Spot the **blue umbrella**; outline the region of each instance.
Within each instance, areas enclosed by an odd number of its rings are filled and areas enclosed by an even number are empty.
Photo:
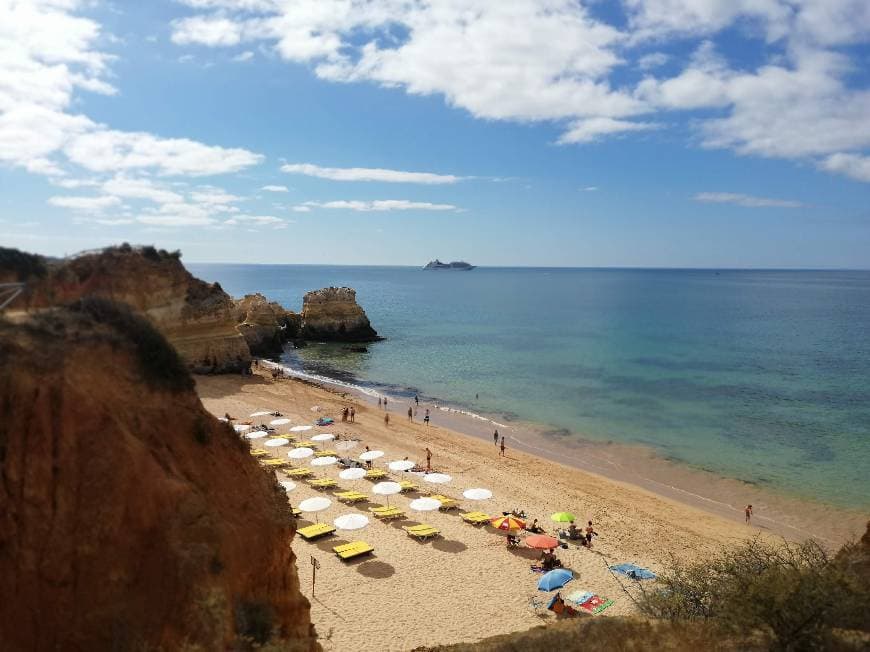
[[[542,591],[553,591],[561,588],[567,583],[573,579],[573,575],[571,571],[566,569],[555,569],[544,574],[540,579],[538,583],[538,589]]]

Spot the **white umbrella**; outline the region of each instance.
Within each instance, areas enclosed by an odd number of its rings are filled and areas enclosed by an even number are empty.
[[[482,488],[473,488],[467,490],[463,492],[463,496],[468,499],[473,500],[486,500],[492,498],[492,493],[490,490]]]
[[[414,500],[409,503],[410,508],[416,511],[434,511],[439,509],[442,505],[442,503],[436,499],[425,497],[423,498],[419,498]]]
[[[401,489],[401,485],[398,483],[390,481],[383,482],[379,482],[372,487],[372,491],[374,494],[387,496],[387,502],[389,505],[389,496],[400,493]]]
[[[415,462],[408,460],[396,460],[398,461],[393,461],[388,464],[389,469],[393,471],[408,471],[416,465]]]
[[[452,479],[452,477],[446,474],[440,473],[430,473],[425,475],[423,479],[428,482],[438,484],[442,484],[450,482]]]
[[[219,417],[218,420],[226,423],[229,422],[229,421],[230,420],[225,417]]]
[[[259,431],[253,431],[247,433],[243,436],[249,439],[256,439],[264,437],[268,434],[266,431],[257,430]]]
[[[383,456],[384,456],[384,452],[379,450],[370,450],[363,453],[359,456],[359,459],[365,461],[372,461]]]
[[[297,425],[299,426],[294,426],[290,428],[291,433],[292,432],[298,432],[305,431],[309,430],[313,428],[313,426],[307,425]]]
[[[250,417],[255,417],[264,416],[272,414],[272,412],[270,411],[257,411],[255,412],[250,414]]]
[[[287,492],[291,491],[296,488],[296,484],[294,482],[290,481],[282,481],[279,483]]]
[[[288,454],[289,459],[304,459],[312,456],[314,453],[313,449],[306,447],[302,447],[291,450]]]
[[[356,467],[345,469],[339,472],[339,478],[346,480],[356,480],[360,479],[364,477],[366,473],[365,469]]]
[[[356,530],[361,529],[367,526],[370,520],[365,515],[356,513],[351,513],[338,516],[333,522],[337,529],[346,530]]]
[[[347,451],[352,449],[356,447],[358,442],[353,440],[344,440],[346,441],[341,441],[335,444],[336,450],[343,451]]]
[[[331,501],[324,497],[314,497],[303,500],[298,507],[300,511],[308,513],[311,512],[318,512],[326,509],[331,505]]]
[[[326,466],[334,464],[339,460],[333,456],[324,456],[314,459],[309,463],[313,466]]]
[[[282,437],[276,437],[264,442],[264,445],[270,447],[276,447],[285,445],[289,443],[289,439]]]
[[[237,433],[241,433],[250,429],[251,429],[252,426],[248,424],[237,424],[233,426],[233,427]]]
[[[335,439],[335,435],[328,433],[321,433],[323,434],[314,435],[311,439],[312,441],[321,442],[330,441]]]
[[[291,422],[289,418],[279,418],[271,421],[270,420],[270,425],[275,426],[283,425]]]

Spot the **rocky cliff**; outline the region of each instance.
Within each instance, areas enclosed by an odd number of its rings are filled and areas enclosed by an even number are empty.
[[[126,308],[101,299],[85,299],[73,307],[15,315],[15,323],[0,318],[0,641],[4,650],[201,650],[246,649],[254,642],[282,639],[283,650],[318,650],[309,615],[309,604],[300,592],[291,540],[293,527],[283,490],[248,454],[248,445],[203,409],[185,365],[152,325]],[[86,284],[89,274],[70,272],[63,292],[73,294]],[[155,281],[154,291],[166,292],[169,283]],[[177,314],[185,309],[168,305],[165,312]]]
[[[179,254],[158,251],[151,247],[132,248],[128,244],[59,261],[52,261],[13,250],[0,249],[0,282],[27,281],[26,291],[10,305],[10,309],[40,308],[73,302],[84,296],[101,296],[126,303],[146,316],[173,344],[191,369],[200,373],[240,372],[249,368],[250,352],[244,337],[237,329],[236,308],[233,299],[216,284],[209,284],[194,277],[182,266]]]
[[[355,290],[345,287],[330,287],[306,293],[303,300],[301,334],[304,339],[311,340],[357,342],[366,342],[381,339],[371,325],[363,309],[357,304]]]
[[[277,303],[268,301],[262,294],[249,294],[236,302],[238,329],[244,337],[253,356],[267,358],[273,358],[281,355],[284,344],[299,337],[301,328],[301,316],[285,309]]]

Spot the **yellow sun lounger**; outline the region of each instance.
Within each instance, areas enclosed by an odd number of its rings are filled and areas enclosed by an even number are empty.
[[[261,457],[267,455],[268,455],[268,451],[258,448],[256,449],[252,449],[250,452],[251,455],[257,457]]]
[[[318,478],[309,481],[309,486],[318,489],[326,489],[338,486],[335,480],[331,478]]]
[[[336,528],[330,524],[324,523],[317,523],[306,527],[298,529],[297,532],[304,540],[310,540],[331,534],[335,532]]]
[[[271,458],[273,459],[262,460],[264,459],[259,460],[263,466],[272,467],[281,467],[288,466],[291,464],[290,460]]]
[[[334,494],[338,500],[345,502],[350,503],[365,501],[369,499],[368,495],[359,492],[353,491],[345,491]]]
[[[302,513],[300,509],[296,508],[292,508],[292,514],[294,517],[298,517],[301,516]]]
[[[487,523],[490,521],[490,516],[482,512],[477,511],[461,514],[461,518],[465,521],[474,525],[479,525]]]
[[[397,507],[381,507],[379,508],[371,508],[370,510],[378,519],[388,520],[394,518],[405,518],[405,513]]]
[[[441,504],[441,509],[447,510],[457,508],[459,503],[457,500],[443,495],[433,495],[430,497],[438,500]]]
[[[348,560],[360,556],[368,554],[374,551],[373,547],[363,541],[355,541],[347,544],[336,546],[333,549],[336,554],[343,560]]]
[[[312,441],[303,441],[294,444],[294,448],[303,448],[301,447],[315,448],[317,445],[317,443]]]
[[[323,450],[319,451],[316,451],[314,455],[316,457],[325,457],[329,456],[338,457],[337,453],[335,451],[329,450]]]
[[[403,528],[409,535],[422,540],[431,537],[437,536],[441,533],[439,530],[426,524],[419,524],[421,525],[409,526],[403,526]]]
[[[378,480],[383,478],[387,476],[386,472],[380,469],[371,469],[366,472],[364,478],[372,480]]]
[[[412,491],[419,491],[419,486],[410,481],[405,480],[399,482],[401,488],[401,492]]]
[[[290,469],[285,472],[288,477],[295,478],[303,478],[314,474],[309,468],[305,467],[300,468]]]

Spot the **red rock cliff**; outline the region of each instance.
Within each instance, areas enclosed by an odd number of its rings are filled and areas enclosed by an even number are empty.
[[[307,600],[301,595],[290,541],[293,534],[284,492],[255,462],[234,432],[203,409],[184,364],[148,322],[107,301],[89,300],[72,309],[43,311],[11,321],[0,319],[0,611],[0,647],[8,651],[28,650],[233,649],[244,636],[257,641],[284,639],[287,650],[317,650]]]

